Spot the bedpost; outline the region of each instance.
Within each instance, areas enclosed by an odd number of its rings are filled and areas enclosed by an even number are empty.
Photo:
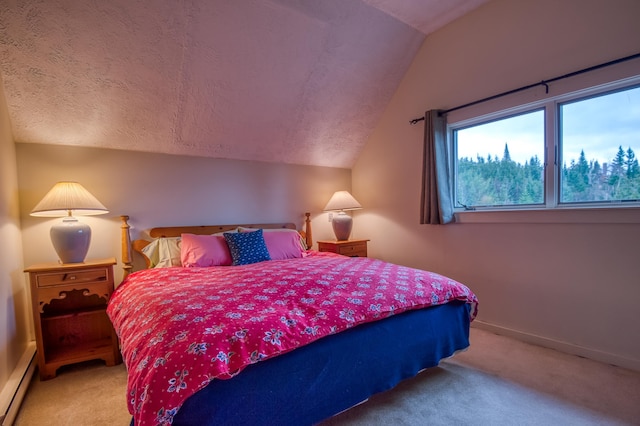
[[[308,248],[311,249],[313,244],[312,231],[311,226],[310,213],[306,211],[305,216],[305,240]]]
[[[131,248],[130,231],[130,226],[128,223],[129,216],[125,215],[121,215],[120,217],[122,221],[121,230],[121,249],[123,268],[124,272],[123,279],[126,278],[133,268],[132,263]]]

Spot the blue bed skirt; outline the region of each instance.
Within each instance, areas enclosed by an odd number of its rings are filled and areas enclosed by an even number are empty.
[[[425,368],[436,366],[441,360],[469,346],[469,307],[460,301],[444,305],[407,312],[379,321],[362,325],[341,333],[327,337],[291,352],[250,366],[230,380],[217,380],[188,399],[174,418],[174,425],[184,426],[227,425],[313,425],[365,400],[374,394],[390,389],[406,378],[412,377]]]

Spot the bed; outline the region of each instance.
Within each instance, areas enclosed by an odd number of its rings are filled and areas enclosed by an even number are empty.
[[[128,217],[122,216],[124,280],[111,296],[107,311],[120,340],[122,355],[128,371],[127,399],[133,425],[313,425],[366,400],[369,396],[387,389],[469,346],[469,325],[477,313],[477,298],[467,286],[441,275],[368,258],[353,258],[306,249],[312,246],[311,224],[307,212],[304,231],[298,232],[294,223],[153,228],[150,232],[151,240],[130,240]],[[143,253],[146,268],[134,271],[133,252]]]

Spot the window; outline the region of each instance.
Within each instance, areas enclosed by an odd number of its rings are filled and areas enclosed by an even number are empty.
[[[454,131],[457,153],[457,176],[455,188],[457,205],[464,207],[529,205],[542,204],[544,200],[544,172],[543,168],[544,150],[544,110],[539,110],[459,129]]]
[[[640,86],[575,101],[559,104],[560,129],[559,140],[562,161],[560,203],[583,203],[621,201],[640,201],[640,170],[636,153],[640,154]]]
[[[512,209],[537,209],[563,207],[640,205],[640,168],[637,157],[640,153],[640,87],[636,78],[635,86],[609,87],[551,98],[521,107],[449,125],[449,137],[453,153],[453,184],[455,208],[469,210]]]

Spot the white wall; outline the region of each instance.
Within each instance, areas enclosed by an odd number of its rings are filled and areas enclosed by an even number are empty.
[[[503,223],[500,216],[489,217],[494,223],[460,223],[444,226],[419,225],[419,213],[423,125],[409,126],[408,121],[433,108],[445,109],[635,53],[640,52],[640,3],[636,0],[494,0],[428,37],[353,170],[353,193],[365,208],[354,216],[358,226],[367,231],[372,255],[400,263],[441,272],[468,284],[480,298],[479,321],[525,339],[640,370],[640,311],[636,308],[640,295],[639,249],[640,235],[640,210],[628,211],[623,215],[607,212],[525,216],[519,223]]]
[[[31,338],[29,328],[28,287],[23,273],[22,250],[20,234],[20,223],[18,201],[18,182],[17,177],[15,148],[12,136],[2,82],[0,80],[0,252],[0,395],[7,384],[10,376],[27,347],[27,343]]]
[[[74,180],[79,182],[103,203],[110,211],[108,215],[79,217],[92,227],[92,241],[87,258],[116,257],[120,262],[120,215],[130,215],[132,238],[139,238],[152,227],[163,226],[285,222],[294,222],[301,228],[304,222],[304,212],[311,212],[313,223],[314,240],[331,238],[332,232],[322,209],[335,190],[351,189],[351,171],[342,169],[180,156],[102,149],[17,143],[16,148],[19,180],[20,206],[25,264],[56,261],[57,257],[49,238],[49,227],[58,219],[31,217],[29,213],[37,203],[56,182],[62,180]],[[119,282],[121,272],[119,267],[115,275]]]

